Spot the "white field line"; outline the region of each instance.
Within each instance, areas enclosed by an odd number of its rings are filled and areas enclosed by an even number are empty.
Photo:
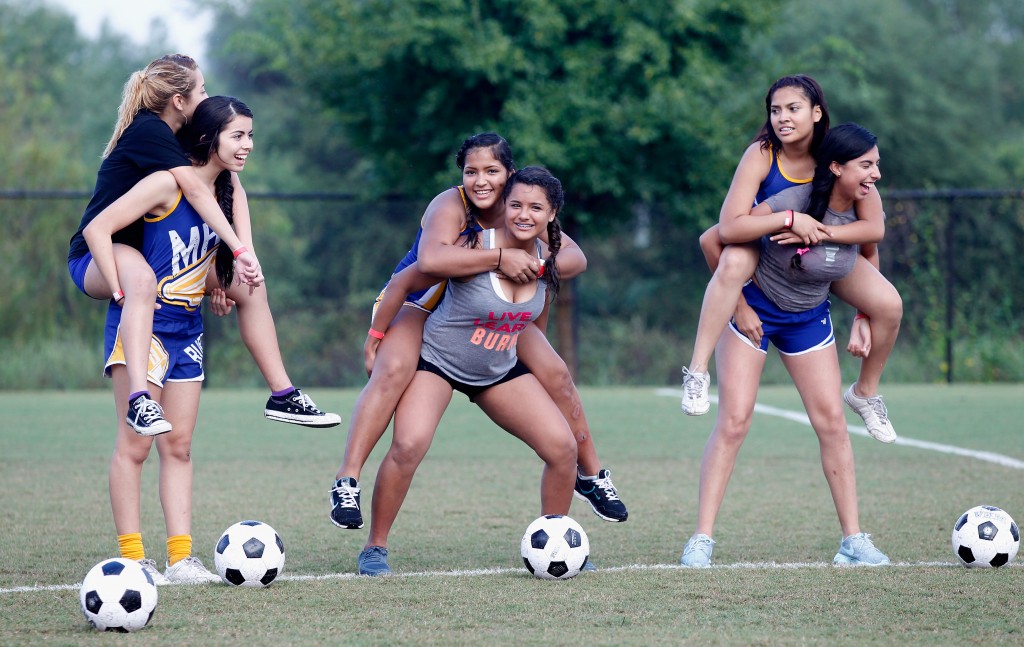
[[[706,569],[691,569],[675,564],[638,564],[600,568],[597,573],[636,571],[662,571],[669,570],[690,571],[713,570],[789,570],[839,568],[852,568],[850,567],[834,567],[831,562],[784,563],[770,562],[750,562],[748,563],[716,564]],[[526,574],[525,568],[504,568],[396,573],[385,577],[392,578],[482,577],[487,576]],[[5,588],[0,588],[0,595],[18,593],[46,592],[76,590],[81,586],[81,582],[72,584],[24,586]],[[350,572],[313,575],[282,575],[278,580],[301,582],[335,580],[352,580],[366,577]],[[900,568],[962,568],[957,562],[898,562],[888,566]],[[1001,568],[1024,568],[1024,562],[1015,562]],[[188,584],[171,584],[167,586],[204,586]],[[595,574],[582,575],[588,578]]]
[[[976,459],[1006,467],[1024,470],[1024,461],[1008,456],[992,452],[973,450],[945,444],[913,439],[900,434],[894,444]],[[755,412],[782,418],[810,426],[809,417],[803,412],[783,409],[761,404],[755,404]],[[678,389],[662,388],[655,391],[656,395],[682,398],[682,391]],[[864,427],[848,424],[848,433],[871,438]],[[710,401],[717,403],[717,396],[711,394]]]
[[[900,435],[895,444],[972,458],[1016,469],[1024,469],[1024,461],[996,453],[972,450],[944,444],[917,440]],[[420,577],[469,577],[499,575],[525,572],[521,567],[446,571],[432,571],[409,573],[397,573],[389,577],[409,578]],[[793,563],[753,562],[715,565],[710,568],[721,570],[771,569],[787,570],[832,567],[831,563]],[[810,422],[805,413],[759,404],[755,404],[755,412],[783,418],[809,426]],[[74,590],[79,588],[81,583],[71,584],[0,588],[0,595],[27,592]],[[363,576],[351,572],[316,575],[282,575],[280,580],[287,581],[347,580]],[[676,564],[660,565],[634,565],[601,568],[600,572],[651,570],[689,570]],[[913,562],[892,564],[898,567],[951,567],[959,565],[951,562]],[[681,398],[681,390],[665,388],[656,390],[657,395]],[[851,434],[869,437],[865,428],[848,424],[848,429]],[[1006,566],[1013,568],[1024,567],[1023,563],[1015,563]],[[717,404],[717,396],[712,395],[711,400]]]

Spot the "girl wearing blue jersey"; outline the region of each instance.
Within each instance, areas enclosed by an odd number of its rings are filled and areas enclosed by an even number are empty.
[[[320,412],[309,398],[293,387],[284,367],[265,290],[252,289],[264,280],[257,260],[250,250],[252,237],[247,202],[240,182],[232,175],[234,211],[225,216],[207,187],[198,179],[190,161],[175,136],[192,118],[196,105],[207,96],[202,73],[192,58],[178,54],[161,57],[128,78],[114,133],[105,150],[94,193],[69,247],[69,270],[77,287],[92,298],[111,300],[123,308],[122,335],[128,368],[130,399],[128,422],[141,435],[165,434],[172,426],[163,418],[160,406],[148,396],[147,379],[148,346],[157,287],[154,275],[139,252],[142,228],[141,218],[118,232],[110,239],[101,238],[91,250],[81,232],[102,211],[150,173],[167,170],[175,177],[185,196],[233,253],[241,282],[228,282],[228,295],[239,307],[239,332],[272,390],[265,412],[267,418],[311,426],[332,426],[340,423],[340,416]],[[226,297],[219,291],[216,296],[222,304]]]
[[[497,424],[533,448],[545,464],[541,484],[541,514],[568,514],[576,474],[576,445],[569,426],[540,382],[517,356],[523,336],[559,286],[559,267],[556,260],[563,240],[557,217],[564,201],[561,183],[545,169],[528,166],[512,176],[504,190],[505,214],[503,224],[465,239],[466,247],[495,252],[496,261],[487,271],[449,281],[444,301],[426,320],[417,370],[396,409],[393,442],[378,471],[373,493],[370,531],[367,542],[357,561],[360,574],[375,576],[389,573],[387,538],[419,464],[426,453],[454,390],[462,391]],[[386,290],[372,325],[390,335],[391,325],[407,294],[437,282],[438,276],[423,274],[418,261],[392,279],[398,290]],[[529,255],[531,273],[542,280],[516,283],[497,270],[505,256]],[[543,232],[548,242],[546,252],[539,241]]]
[[[753,278],[742,290],[746,301],[762,323],[763,335],[755,342],[733,321],[722,337],[715,351],[719,380],[719,413],[702,457],[696,533],[688,541],[681,557],[683,567],[707,567],[711,562],[713,528],[739,451],[750,429],[761,372],[766,361],[768,343],[775,345],[800,395],[819,442],[822,468],[835,506],[842,535],[840,547],[832,562],[837,565],[877,566],[890,563],[860,528],[853,451],[844,416],[839,366],[828,303],[830,284],[846,277],[858,261],[857,245],[877,243],[884,235],[883,221],[858,219],[853,206],[877,194],[874,184],[881,177],[875,136],[853,123],[832,128],[821,144],[812,183],[793,187],[769,197],[750,212],[722,219],[720,234],[727,244],[759,242],[760,253]],[[829,235],[821,243],[806,245],[801,234],[788,233],[797,212],[827,226]],[[788,232],[781,237],[774,236],[780,229]]]
[[[203,361],[201,301],[205,293],[207,272],[213,267],[223,279],[232,268],[233,254],[202,221],[170,171],[158,171],[146,177],[95,217],[82,231],[88,244],[97,248],[144,215],[141,252],[151,273],[158,277],[158,309],[154,314],[148,377],[154,400],[162,405],[174,429],[154,438],[137,434],[127,423],[128,379],[123,344],[122,309],[112,302],[108,308],[106,332],[106,368],[113,380],[119,420],[117,439],[109,473],[109,488],[115,526],[122,557],[138,560],[159,585],[171,582],[196,583],[220,581],[191,554],[192,479],[191,442],[196,423],[203,376]],[[199,104],[186,134],[189,154],[194,161],[196,175],[216,198],[225,215],[232,213],[234,173],[241,172],[252,149],[252,113],[242,102],[230,97],[210,97]],[[154,560],[146,558],[141,533],[141,471],[155,440],[160,460],[160,495],[167,535],[167,568],[161,575]]]
[[[829,115],[824,94],[817,82],[805,75],[783,77],[773,84],[765,98],[767,118],[760,134],[743,154],[720,212],[723,219],[731,218],[784,189],[810,182],[818,146],[828,131]],[[848,277],[834,283],[831,291],[858,310],[846,350],[863,359],[859,378],[844,394],[845,401],[864,419],[869,434],[883,442],[892,443],[897,438],[878,390],[883,369],[896,340],[902,316],[902,301],[896,289],[878,272],[878,244],[861,245],[861,255]],[[730,318],[734,316],[737,327],[758,344],[763,333],[761,322],[743,300],[741,291],[757,263],[758,252],[756,245],[723,245],[717,225],[700,236],[701,247],[714,273],[706,289],[691,360],[684,370],[682,411],[693,416],[708,412],[710,376],[707,368],[714,345]],[[828,227],[797,211],[785,229],[809,245],[828,238]],[[882,223],[881,199],[875,192],[856,203],[857,218],[874,223]]]
[[[528,284],[537,278],[536,259],[513,248],[500,255],[497,250],[472,249],[462,245],[473,228],[498,228],[504,221],[506,207],[501,197],[508,180],[515,170],[511,149],[505,140],[493,132],[475,135],[464,141],[456,157],[463,183],[436,196],[424,212],[416,244],[395,272],[415,262],[423,272],[436,276],[464,276],[494,269],[513,282]],[[364,350],[370,379],[357,400],[348,432],[345,454],[331,491],[331,521],[342,529],[363,527],[358,478],[371,450],[385,432],[398,402],[415,373],[424,323],[440,298],[440,291],[430,288],[412,293],[389,327],[386,335],[371,328]],[[576,491],[602,519],[625,522],[628,514],[611,480],[610,472],[601,466],[578,393],[568,369],[545,337],[547,310],[520,335],[518,356],[541,382],[569,424],[578,443],[579,473]],[[568,280],[586,270],[586,259],[581,250],[568,236],[563,236],[558,260],[560,276]]]

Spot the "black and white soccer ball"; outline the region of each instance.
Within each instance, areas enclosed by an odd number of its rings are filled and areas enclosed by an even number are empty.
[[[86,620],[96,629],[106,631],[131,632],[144,628],[153,616],[158,600],[157,589],[151,577],[137,561],[121,558],[106,559],[95,566],[85,576],[80,589],[81,608]]]
[[[961,515],[955,524],[952,533],[952,548],[961,564],[969,568],[993,568],[1002,566],[1014,560],[1019,548],[1019,530],[1017,525],[1008,513],[997,507],[984,505],[971,508]]]
[[[547,515],[537,519],[528,526],[521,541],[521,554],[526,568],[538,578],[563,580],[572,578],[580,572],[589,556],[589,540],[581,526],[570,517],[561,515]]]
[[[226,529],[216,544],[214,556],[216,570],[225,583],[236,586],[253,587],[267,587],[282,573],[285,562],[285,548],[282,540],[276,531],[269,525],[259,521],[248,520],[239,522]]]

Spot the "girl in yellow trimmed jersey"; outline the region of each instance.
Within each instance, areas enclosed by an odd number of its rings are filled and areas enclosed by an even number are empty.
[[[128,378],[118,332],[122,309],[112,302],[108,308],[105,345],[107,370],[112,377],[119,422],[117,439],[109,473],[109,491],[121,557],[138,560],[159,585],[171,582],[199,583],[220,581],[191,552],[192,473],[191,443],[197,417],[203,373],[202,317],[200,309],[208,271],[213,265],[223,286],[231,284],[234,258],[230,249],[220,241],[185,198],[171,172],[161,171],[149,175],[98,215],[82,232],[91,249],[111,252],[109,242],[115,233],[144,215],[142,252],[157,278],[160,307],[154,314],[148,378],[155,400],[162,405],[173,430],[156,436],[139,436],[127,423]],[[242,102],[230,97],[211,97],[199,104],[184,137],[198,177],[211,188],[226,216],[232,213],[232,174],[241,171],[252,148],[252,113]],[[167,565],[162,575],[153,560],[146,559],[141,536],[141,469],[155,441],[160,459],[160,496],[167,534]]]

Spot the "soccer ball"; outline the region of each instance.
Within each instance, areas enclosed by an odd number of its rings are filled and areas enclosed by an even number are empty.
[[[961,563],[968,568],[993,568],[1002,566],[1014,560],[1019,547],[1019,530],[1017,525],[1009,515],[999,508],[992,506],[976,506],[965,512],[955,523],[952,533],[952,549]]]
[[[225,583],[237,586],[254,587],[265,587],[271,584],[283,570],[285,559],[285,550],[283,542],[280,537],[272,527],[260,521],[247,520],[239,522],[226,529],[216,544],[214,558],[216,570]]]
[[[84,578],[80,590],[81,609],[86,620],[96,629],[105,631],[132,632],[147,626],[155,610],[158,598],[157,589],[151,577],[137,561],[120,558],[113,558],[101,562],[93,567]]]
[[[547,515],[537,519],[528,526],[521,541],[521,554],[526,568],[538,578],[563,580],[572,578],[579,573],[589,556],[589,541],[587,535],[579,524],[568,516],[558,515]]]

